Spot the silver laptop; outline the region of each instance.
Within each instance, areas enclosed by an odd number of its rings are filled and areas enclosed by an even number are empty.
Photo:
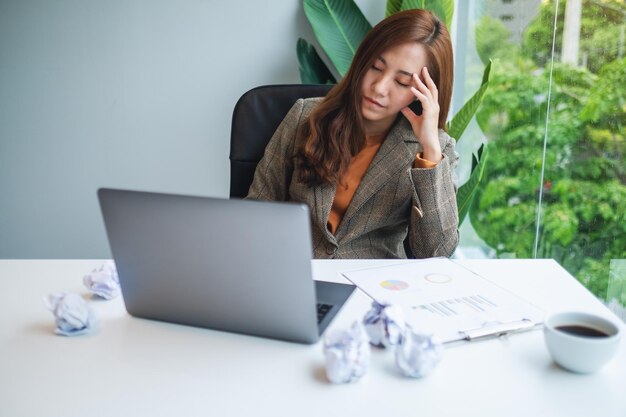
[[[311,273],[311,236],[308,206],[302,204],[222,199],[108,189],[97,190],[110,247],[117,268],[126,309],[132,316],[303,343],[315,343],[355,288],[351,285],[313,281]]]

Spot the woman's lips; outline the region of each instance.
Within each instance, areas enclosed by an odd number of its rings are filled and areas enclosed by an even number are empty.
[[[375,100],[368,97],[364,96],[364,99],[368,102],[374,105],[383,108],[381,107],[385,107],[384,106]]]

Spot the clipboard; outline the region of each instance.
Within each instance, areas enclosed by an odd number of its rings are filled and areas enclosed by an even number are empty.
[[[542,310],[527,301],[448,258],[433,258],[388,266],[376,267],[343,272],[342,275],[373,299],[380,303],[388,303],[398,305],[404,312],[406,322],[417,331],[434,334],[444,343],[481,340],[487,338],[496,337],[534,329],[541,327],[545,314]]]

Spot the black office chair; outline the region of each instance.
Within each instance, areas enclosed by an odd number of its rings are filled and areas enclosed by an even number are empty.
[[[333,85],[295,84],[293,85],[270,85],[257,87],[245,93],[238,101],[233,112],[231,132],[230,165],[231,176],[230,193],[230,198],[244,198],[247,194],[253,179],[256,166],[263,156],[265,148],[278,126],[295,102],[300,98],[318,97],[325,96]],[[409,258],[414,258],[410,249],[407,238],[404,242],[405,250]]]
[[[231,176],[230,193],[230,198],[242,198],[246,196],[253,179],[255,170],[264,153],[264,149],[281,122],[298,98],[321,97],[327,94],[333,85],[295,84],[293,85],[270,85],[257,87],[245,93],[236,104],[233,112],[231,132],[230,167]]]

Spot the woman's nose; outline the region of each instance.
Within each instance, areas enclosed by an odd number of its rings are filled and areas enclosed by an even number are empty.
[[[385,95],[388,90],[388,81],[385,77],[381,76],[375,80],[372,87],[374,92],[381,95]]]

